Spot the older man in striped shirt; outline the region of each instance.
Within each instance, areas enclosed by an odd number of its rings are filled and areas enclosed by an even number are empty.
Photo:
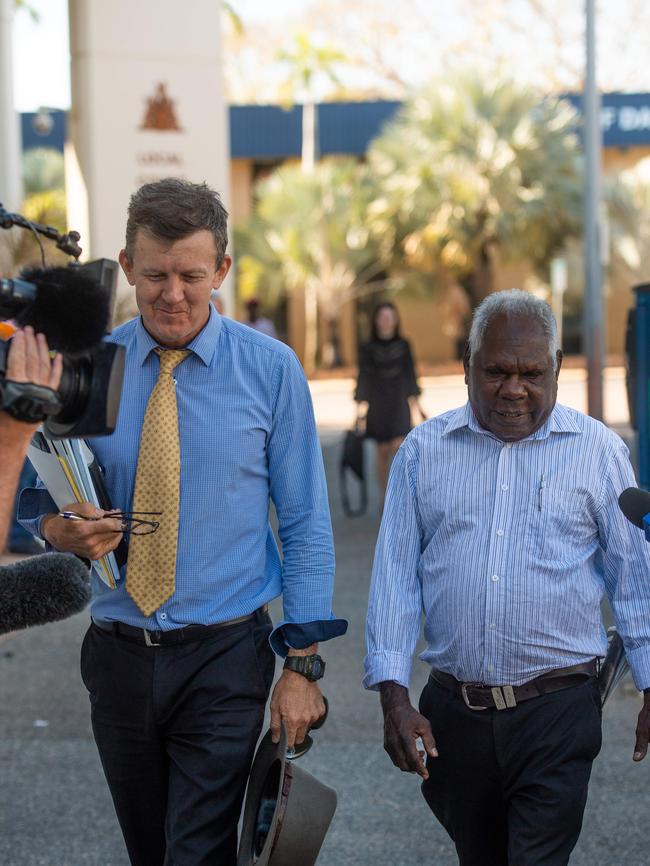
[[[454,840],[461,866],[560,866],[567,863],[580,831],[592,763],[601,747],[601,709],[596,674],[607,644],[599,605],[607,593],[638,689],[645,690],[634,753],[636,762],[646,755],[650,725],[650,554],[642,533],[627,522],[617,506],[618,494],[636,483],[623,442],[601,423],[555,402],[562,354],[558,349],[555,322],[548,305],[516,289],[490,295],[476,311],[464,362],[469,403],[419,426],[407,437],[393,464],[374,564],[367,625],[366,687],[380,690],[385,722],[385,747],[397,768],[420,774],[426,802]],[[432,669],[417,712],[408,699],[410,671],[422,613],[427,647],[421,657]],[[420,737],[428,757],[416,747]]]

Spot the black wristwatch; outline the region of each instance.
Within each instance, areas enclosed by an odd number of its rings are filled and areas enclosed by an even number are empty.
[[[320,655],[316,654],[305,656],[288,656],[285,660],[284,665],[284,669],[293,671],[302,675],[311,682],[315,682],[323,677],[325,669],[325,662]]]

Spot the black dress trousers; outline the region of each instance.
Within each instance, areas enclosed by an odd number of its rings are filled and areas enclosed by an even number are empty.
[[[268,614],[258,613],[254,619],[222,628],[206,639],[169,646],[150,647],[91,626],[84,639],[81,657],[82,678],[89,692],[93,732],[132,866],[236,866],[237,822],[273,676],[275,657],[267,641],[272,628]]]
[[[430,721],[440,757],[426,759],[430,778],[422,784],[423,794],[432,811],[454,841],[461,866],[565,866],[580,834],[592,764],[601,747],[601,720],[600,697],[594,677],[570,688],[526,701],[511,709],[470,710],[459,696],[429,679],[420,699],[420,712]]]

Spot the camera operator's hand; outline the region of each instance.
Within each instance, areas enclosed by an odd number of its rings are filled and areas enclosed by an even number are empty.
[[[26,382],[46,387],[56,391],[60,385],[63,363],[62,354],[56,353],[54,360],[50,359],[49,348],[45,337],[42,333],[35,334],[32,328],[28,326],[22,330],[18,330],[12,338],[7,358],[6,379],[18,382]]]
[[[10,521],[15,510],[14,500],[18,484],[20,472],[24,462],[30,440],[38,425],[18,420],[5,411],[0,411],[0,452],[2,456],[2,477],[0,481],[0,550],[3,549]],[[62,358],[59,354],[51,362],[46,339],[42,334],[35,335],[33,329],[29,327],[15,333],[12,338],[7,355],[6,379],[20,383],[27,383],[56,390],[60,383],[62,368]]]
[[[62,512],[73,512],[82,519],[70,519],[61,517],[57,514],[46,515],[41,522],[41,533],[46,540],[59,551],[73,553],[79,556],[93,561],[116,549],[123,537],[121,519],[110,516],[112,512],[101,510],[89,502],[83,503],[72,503],[64,507]]]

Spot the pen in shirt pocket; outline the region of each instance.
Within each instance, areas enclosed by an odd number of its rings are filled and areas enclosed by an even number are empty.
[[[538,509],[541,513],[542,508],[543,498],[543,492],[546,486],[546,481],[544,472],[540,476],[538,491],[538,496],[537,501]]]

